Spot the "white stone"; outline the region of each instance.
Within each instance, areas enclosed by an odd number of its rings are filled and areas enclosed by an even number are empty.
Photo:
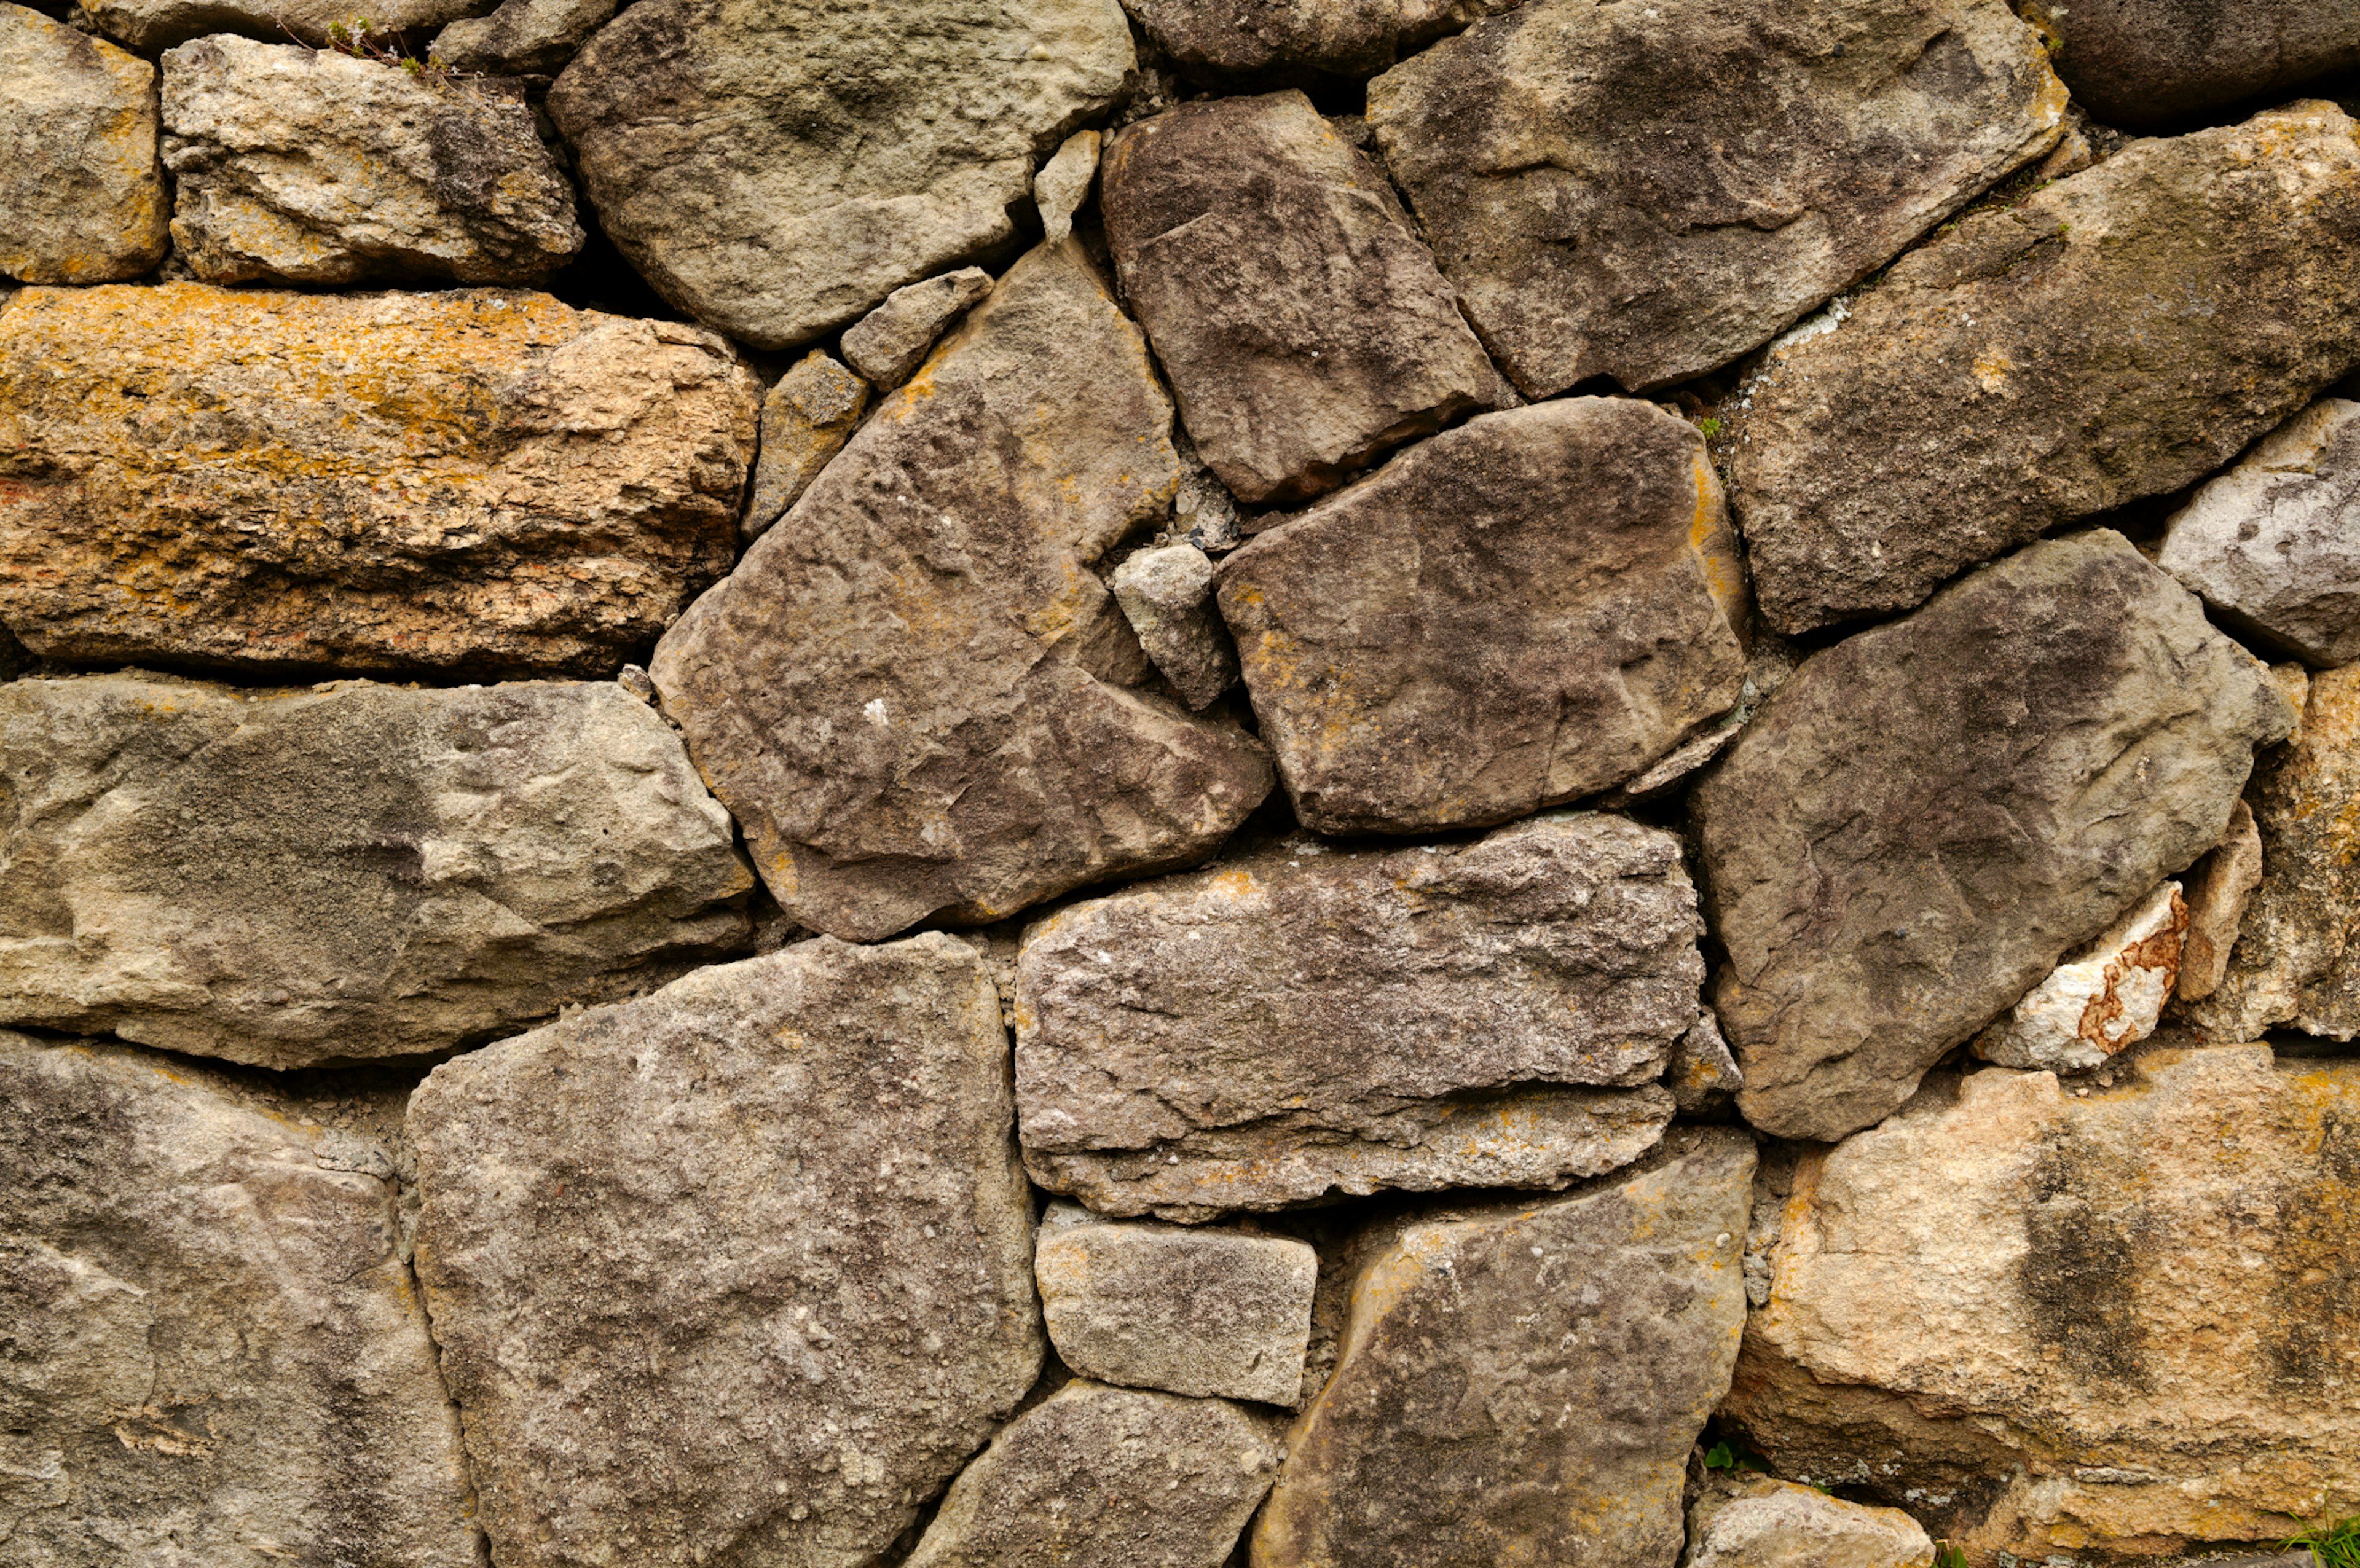
[[[1759,1476],[1710,1483],[1689,1510],[1688,1547],[1680,1568],[1932,1568],[1934,1545],[1918,1521],[1901,1509],[1865,1506],[1840,1499],[1806,1486]]]
[[[2167,881],[2081,951],[2069,958],[1972,1043],[1976,1056],[2007,1066],[2072,1073],[2094,1070],[2127,1046],[2152,1034],[2177,981],[2189,918],[2179,881]]]

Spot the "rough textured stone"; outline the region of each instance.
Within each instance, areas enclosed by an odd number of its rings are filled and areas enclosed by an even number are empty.
[[[1169,534],[1174,542],[1185,542],[1208,553],[1232,550],[1242,541],[1241,517],[1236,499],[1203,463],[1183,430],[1175,430],[1174,442],[1182,468]]]
[[[2123,1049],[2152,1034],[2176,985],[2190,918],[2180,882],[2167,881],[2059,967],[1972,1042],[1975,1056],[2010,1067],[2044,1069],[2062,1073],[2089,1072],[2103,1065]]]
[[[80,12],[102,33],[133,49],[152,54],[207,35],[239,35],[275,42],[292,38],[317,48],[331,44],[331,27],[349,27],[356,16],[351,0],[79,0]],[[450,22],[491,9],[497,0],[385,0],[371,4],[366,14],[370,38],[382,47],[395,35],[421,41]]]
[[[1146,654],[1192,711],[1201,711],[1236,682],[1240,670],[1235,648],[1216,610],[1213,595],[1214,565],[1202,550],[1191,544],[1182,543],[1139,551],[1127,558],[1115,571],[1109,585]]]
[[[1547,397],[1599,374],[1637,391],[1692,378],[1752,349],[1890,257],[1952,209],[2056,142],[2066,100],[2034,36],[2000,0],[1829,0],[1769,15],[1710,0],[1664,0],[1644,6],[1582,0],[1532,0],[1407,61],[1370,84],[1368,119],[1484,342],[1526,396]]]
[[[1223,78],[1288,74],[1306,70],[1359,76],[1379,71],[1435,38],[1480,16],[1508,8],[1514,0],[1269,0],[1247,9],[1229,0],[1124,0],[1131,14],[1160,48],[1192,72]]]
[[[1192,1399],[1074,1381],[1010,1424],[956,1481],[906,1568],[1220,1568],[1271,1484],[1282,1455],[1274,1423],[1220,1399]]]
[[[1218,602],[1238,642],[1246,683],[1300,821],[1322,833],[1393,832],[1493,823],[1607,788],[1642,771],[1739,700],[1743,674],[1742,574],[1703,441],[1687,422],[1635,399],[1570,398],[1481,418],[1406,452],[1374,476],[1263,534],[1222,562]]]
[[[435,83],[381,62],[297,45],[269,45],[225,36],[200,39],[168,51],[162,63],[163,156],[178,187],[171,227],[176,251],[202,281],[348,285],[366,281],[536,284],[570,259],[584,243],[571,187],[541,142],[526,103],[466,82]]]
[[[129,1563],[259,1568],[292,1562],[373,1568],[474,1568],[478,1560],[460,1433],[407,1264],[398,1251],[393,1163],[383,1147],[316,1126],[301,1100],[219,1082],[191,1064],[115,1045],[48,1043],[0,1031],[0,1559],[29,1568],[117,1568]]]
[[[704,775],[742,823],[758,868],[787,913],[803,925],[861,940],[888,935],[930,915],[986,921],[1087,882],[1184,864],[1212,850],[1269,791],[1272,775],[1260,745],[1231,724],[1191,718],[1165,701],[1130,690],[1150,668],[1091,562],[1168,506],[1176,477],[1165,401],[1140,340],[1072,240],[1020,260],[912,385],[890,396],[780,525],[755,543],[733,575],[697,602],[661,643],[650,671]]]
[[[1505,392],[1426,247],[1412,232],[1382,172],[1336,134],[1299,91],[1184,105],[1119,131],[1108,150],[1101,192],[1107,235],[1129,301],[1154,345],[1198,452],[1228,487],[1247,502],[1282,501],[1320,493],[1394,445],[1504,399]]]
[[[1727,1481],[1712,1480],[1688,1511],[1688,1545],[1680,1568],[1934,1568],[1934,1547],[1922,1527],[1908,1514],[1896,1508],[1867,1507],[1836,1498],[1805,1486],[1757,1475]]]
[[[0,620],[38,654],[87,661],[159,661],[267,673],[608,674],[653,640],[691,595],[730,567],[743,471],[751,456],[759,387],[726,343],[689,327],[579,312],[544,296],[472,291],[345,298],[171,285],[23,292],[0,317]]]
[[[158,266],[168,253],[169,203],[158,158],[158,122],[153,65],[21,5],[0,4],[0,276],[32,283],[88,285],[134,278]]]
[[[644,1000],[603,1008],[443,1063],[415,1094],[410,1116],[423,1195],[417,1262],[483,1496],[485,1524],[502,1568],[694,1561],[815,1568],[872,1563],[1032,1386],[1043,1356],[1031,1272],[1031,1199],[1013,1155],[1006,1036],[987,970],[965,944],[932,934],[877,948],[815,940],[759,959],[694,972]]]
[[[949,326],[992,290],[993,278],[980,267],[969,267],[901,288],[842,335],[842,351],[856,371],[880,388],[895,387],[909,377]]]
[[[1047,244],[1061,244],[1071,233],[1074,215],[1087,200],[1097,173],[1101,146],[1101,134],[1092,129],[1074,133],[1033,178],[1033,194]]]
[[[1695,896],[1672,835],[1605,815],[1558,815],[1509,826],[1469,845],[1338,853],[1306,835],[1281,841],[1206,870],[1068,906],[1028,930],[1015,978],[1022,1138],[1034,1180],[1104,1212],[1197,1217],[1219,1209],[1276,1207],[1380,1186],[1555,1185],[1624,1163],[1652,1143],[1670,1112],[1670,1095],[1653,1085],[1675,1040],[1698,1018]]]
[[[498,76],[552,77],[619,8],[618,0],[505,0],[487,16],[452,22],[435,37],[430,50],[432,60],[453,71]]]
[[[2360,147],[2353,122],[2332,105],[2310,103],[2184,137],[2147,139],[2006,209],[1978,213],[1897,262],[1875,285],[1786,337],[1724,408],[1721,446],[1764,616],[1786,633],[1912,605],[1966,565],[1998,555],[2065,521],[2189,485],[2287,419],[2360,358],[2360,276],[2347,262],[2360,237]]]
[[[1255,1568],[1470,1568],[1524,1563],[1593,1568],[1669,1567],[1682,1545],[1682,1478],[1691,1445],[1729,1382],[1745,1309],[1739,1262],[1755,1149],[1742,1131],[1677,1128],[1642,1167],[1557,1199],[1439,1214],[1408,1223],[1359,1270],[1335,1376],[1289,1434],[1287,1466],[1253,1530]]]
[[[201,1055],[280,1067],[446,1050],[512,1029],[661,960],[726,951],[748,930],[737,897],[751,886],[724,812],[701,789],[675,738],[656,715],[616,685],[533,683],[436,691],[353,682],[307,691],[246,691],[128,674],[0,683],[0,1021],[118,1037]]]
[[[1120,95],[1136,58],[1118,0],[827,0],[827,4],[738,6],[713,0],[641,0],[598,33],[556,82],[549,108],[576,153],[585,189],[608,235],[663,297],[733,337],[762,348],[790,348],[860,317],[895,289],[1014,241],[1008,208],[1029,194],[1036,158]]]
[[[1071,1205],[1053,1205],[1036,1246],[1034,1265],[1047,1332],[1061,1361],[1084,1377],[1192,1396],[1216,1396],[1293,1406],[1301,1391],[1318,1259],[1311,1246],[1284,1236],[1097,1221]]]
[[[2248,898],[2260,882],[2264,866],[2263,851],[2257,825],[2248,804],[2241,799],[2233,811],[2226,836],[2192,870],[2185,888],[2189,918],[2176,991],[2181,1002],[2200,1000],[2218,988],[2238,936]]]
[[[2053,1074],[1994,1069],[1937,1081],[1897,1117],[1800,1162],[1775,1245],[1768,1304],[1751,1317],[1732,1397],[1723,1408],[1783,1475],[1907,1508],[1981,1568],[2006,1561],[2170,1559],[2191,1542],[2280,1541],[2308,1520],[2360,1513],[2360,1418],[2349,1393],[2360,1370],[2360,1248],[2349,1218],[2360,1195],[2360,1062],[2278,1060],[2258,1044],[2185,1051],[2152,1044],[2125,1056],[2085,1094],[2064,1093]]]
[[[2056,45],[2056,68],[2077,101],[2107,124],[2147,129],[2164,126],[2251,98],[2283,93],[2311,79],[2360,67],[2360,5],[2351,0],[2017,0],[2019,7]]]
[[[2170,520],[2158,563],[2237,625],[2319,667],[2334,667],[2360,659],[2360,402],[2327,397],[2268,436],[2230,471],[2209,482]]]
[[[2110,530],[2038,544],[1952,586],[1911,617],[1856,636],[1808,659],[1744,730],[1690,800],[1700,835],[1710,918],[1729,955],[1713,999],[1747,1079],[1738,1103],[1754,1125],[1785,1137],[1834,1139],[1896,1110],[1936,1059],[1973,1035],[2158,885],[2219,841],[2259,745],[2285,735],[2290,715],[2260,664],[2206,624],[2198,603]]]
[[[1671,1049],[1664,1081],[1679,1110],[1692,1115],[1726,1102],[1725,1097],[1743,1088],[1743,1075],[1710,1007]]]
[[[761,413],[759,453],[740,533],[749,541],[760,535],[789,509],[856,430],[871,390],[868,384],[822,351],[814,349],[781,376],[764,399]]]

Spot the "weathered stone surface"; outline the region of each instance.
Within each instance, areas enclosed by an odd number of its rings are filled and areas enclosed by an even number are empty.
[[[2360,276],[2346,262],[2360,235],[2360,147],[2353,122],[2331,104],[2309,103],[2183,137],[2147,139],[2008,208],[1976,214],[1899,261],[1876,284],[1786,337],[1723,408],[1722,450],[1764,616],[1786,633],[1913,605],[1963,567],[2024,543],[2060,523],[2191,484],[2296,412],[2360,358]]]
[[[1743,1088],[1743,1075],[1710,1009],[1705,1008],[1694,1025],[1672,1046],[1664,1079],[1679,1110],[1692,1115],[1726,1101],[1724,1097]]]
[[[539,283],[584,245],[571,187],[542,146],[525,102],[466,82],[436,83],[380,62],[296,45],[268,45],[222,35],[172,49],[163,59],[163,158],[178,182],[171,232],[177,252],[202,281],[348,285],[362,282]]]
[[[100,32],[133,49],[152,54],[202,37],[232,34],[277,42],[290,37],[316,48],[331,44],[331,27],[349,27],[356,16],[350,0],[81,0],[80,10]],[[421,40],[450,22],[490,10],[497,0],[387,0],[371,5],[366,14],[370,36],[381,45],[396,35]]]
[[[1493,823],[1607,788],[1642,771],[1739,700],[1743,674],[1742,574],[1703,441],[1687,422],[1638,400],[1583,397],[1485,416],[1406,452],[1375,475],[1255,539],[1222,563],[1218,592],[1257,713],[1301,822],[1323,833],[1397,832]]]
[[[1637,391],[1685,380],[1745,354],[1893,256],[1936,221],[2056,141],[2066,98],[2032,32],[1999,0],[1829,0],[1772,16],[1708,0],[1663,0],[1644,7],[1571,0],[1533,0],[1406,61],[1370,84],[1368,119],[1484,342],[1526,396],[1545,397],[1601,373]]]
[[[1184,105],[1117,132],[1107,153],[1101,195],[1108,240],[1131,303],[1171,379],[1185,426],[1207,463],[1243,501],[1282,501],[1321,493],[1390,448],[1507,396],[1426,246],[1414,235],[1382,173],[1337,135],[1299,91]]]
[[[434,691],[351,682],[307,691],[248,691],[129,674],[0,683],[0,1021],[129,1039],[181,1051],[277,1067],[440,1051],[513,1029],[661,960],[724,952],[748,930],[738,896],[751,885],[724,812],[700,787],[676,739],[655,714],[614,684],[532,683]]]
[[[993,289],[992,276],[978,267],[968,267],[900,288],[842,335],[842,351],[856,371],[880,388],[896,387],[911,375],[950,325]]]
[[[1224,552],[1237,548],[1242,538],[1241,518],[1236,498],[1205,464],[1184,431],[1175,428],[1174,442],[1182,468],[1169,536],[1175,542],[1184,542],[1207,552]]]
[[[871,390],[867,382],[816,348],[792,367],[767,394],[761,410],[759,453],[740,531],[748,541],[759,537],[792,506],[857,429]]]
[[[2180,882],[2167,881],[2045,978],[1972,1043],[1976,1057],[2005,1065],[2068,1073],[2088,1072],[2103,1065],[2123,1049],[2152,1034],[2176,985],[2190,918]]]
[[[1698,1018],[1695,898],[1675,837],[1612,816],[1560,815],[1508,826],[1470,845],[1338,853],[1307,835],[1280,841],[1208,869],[1065,907],[1028,930],[1017,970],[1017,1080],[1025,1153],[1035,1181],[1105,1212],[1199,1218],[1218,1209],[1273,1208],[1381,1186],[1555,1185],[1628,1161],[1653,1142],[1670,1112],[1670,1095],[1654,1085],[1671,1045]]]
[[[821,5],[733,6],[716,0],[641,0],[597,34],[557,81],[549,107],[576,154],[587,193],[608,235],[663,297],[735,338],[768,349],[792,347],[860,317],[895,289],[1014,241],[1008,208],[1029,195],[1035,158],[1120,94],[1136,57],[1118,0],[835,0]]]
[[[22,5],[0,4],[0,276],[32,283],[87,285],[134,278],[156,267],[168,254],[169,205],[158,157],[158,122],[153,65]]]
[[[1213,596],[1214,565],[1202,550],[1190,544],[1181,543],[1135,552],[1116,568],[1109,584],[1143,650],[1192,711],[1201,711],[1236,682],[1240,670],[1235,648],[1216,609]]]
[[[1739,1264],[1755,1149],[1742,1131],[1677,1128],[1641,1167],[1557,1199],[1441,1213],[1409,1222],[1358,1273],[1336,1374],[1289,1434],[1287,1466],[1253,1530],[1255,1568],[1460,1568],[1524,1563],[1597,1568],[1672,1563],[1681,1548],[1683,1474],[1691,1445],[1729,1382],[1745,1309]]]
[[[2151,1044],[2125,1056],[2082,1097],[2047,1073],[1992,1069],[1936,1082],[1897,1117],[1801,1161],[1773,1251],[1769,1303],[1752,1316],[1728,1414],[1784,1475],[1907,1508],[1982,1568],[2005,1561],[2169,1559],[2191,1542],[2282,1541],[2306,1520],[2360,1513],[2360,1415],[2349,1394],[2360,1368],[2360,1243],[2348,1218],[2360,1196],[2360,1062],[2278,1061],[2259,1044],[2191,1050]]]
[[[1076,132],[1059,147],[1057,153],[1036,173],[1033,182],[1034,201],[1043,223],[1044,242],[1053,245],[1062,243],[1071,233],[1074,215],[1087,200],[1097,173],[1101,146],[1101,134],[1094,129]]]
[[[954,1483],[906,1568],[1220,1568],[1270,1486],[1282,1456],[1276,1423],[1222,1400],[1185,1399],[1074,1381],[1010,1424]]]
[[[393,1166],[384,1148],[314,1126],[301,1102],[247,1085],[235,1091],[191,1064],[115,1045],[48,1043],[0,1031],[0,1316],[7,1348],[0,1362],[0,1557],[27,1568],[116,1568],[129,1563],[259,1568],[290,1562],[368,1568],[475,1568],[474,1509],[458,1432],[408,1267],[398,1253]]]
[[[473,291],[344,298],[174,285],[23,292],[0,317],[0,620],[38,654],[88,661],[160,661],[265,673],[608,674],[653,640],[696,591],[729,569],[743,474],[752,452],[759,387],[726,343],[692,328],[577,311],[544,296]]]
[[[1191,1396],[1214,1396],[1293,1406],[1300,1395],[1319,1258],[1308,1243],[1283,1236],[1096,1221],[1084,1211],[1062,1204],[1052,1206],[1035,1247],[1034,1266],[1048,1334],[1062,1362],[1086,1378]]]
[[[2036,544],[1950,588],[1911,617],[1856,636],[1808,659],[1749,724],[1690,800],[1700,835],[1710,918],[1728,953],[1713,1001],[1747,1079],[1738,1102],[1750,1122],[1779,1136],[1834,1139],[1896,1110],[1937,1058],[1973,1035],[2158,885],[2219,841],[2259,745],[2285,735],[2290,715],[2260,664],[2205,623],[2198,603],[2110,530]]]
[[[1272,776],[1262,746],[1232,724],[1190,718],[1166,701],[1125,689],[1148,676],[1147,660],[1090,563],[1168,506],[1176,476],[1165,400],[1140,340],[1072,240],[1021,259],[912,384],[892,396],[727,580],[700,599],[660,644],[650,672],[707,780],[739,819],[769,888],[796,921],[852,939],[884,937],[930,915],[987,921],[1087,882],[1185,864],[1212,850],[1268,792]]]
[[[934,933],[877,948],[815,940],[759,959],[697,971],[645,999],[594,1011],[442,1064],[413,1097],[410,1119],[423,1196],[417,1261],[453,1394],[464,1410],[486,1530],[503,1568],[700,1561],[815,1568],[872,1563],[1034,1382],[1043,1356],[1031,1272],[1031,1198],[1013,1155],[1006,1039],[989,974],[965,944]]]
[[[1850,1503],[1808,1486],[1762,1476],[1710,1481],[1688,1512],[1688,1545],[1680,1568],[1934,1568],[1934,1547],[1922,1527],[1906,1511]]]
[[[2107,124],[2152,130],[2254,97],[2278,94],[2314,78],[2360,66],[2360,6],[2352,0],[2165,0],[2159,4],[2108,0],[2068,5],[2060,0],[2017,0],[2020,10],[2056,43],[2056,69],[2077,100]]]
[[[2316,666],[2334,667],[2360,659],[2360,403],[2331,397],[2314,405],[2264,440],[2232,470],[2207,483],[2171,519],[2158,562],[2233,621]]]
[[[619,7],[617,0],[505,0],[490,15],[452,22],[433,38],[430,58],[453,71],[497,76],[543,77],[555,75]]]
[[[1159,46],[1183,66],[1220,78],[1288,74],[1306,70],[1361,76],[1380,71],[1438,36],[1481,15],[1506,9],[1514,0],[1271,0],[1243,10],[1231,0],[1124,0],[1129,11]]]
[[[2238,936],[2248,898],[2261,880],[2264,860],[2258,828],[2249,805],[2242,798],[2234,808],[2227,832],[2221,843],[2193,867],[2185,887],[2189,919],[2176,991],[2182,1002],[2202,999],[2218,988]]]

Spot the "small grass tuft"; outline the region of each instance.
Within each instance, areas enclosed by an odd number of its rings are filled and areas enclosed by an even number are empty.
[[[1934,1568],[1968,1568],[1967,1560],[1962,1551],[1946,1541],[1938,1541],[1935,1544]]]
[[[2354,1516],[2333,1523],[2322,1522],[2311,1530],[2293,1537],[2285,1543],[2286,1550],[2308,1549],[2322,1568],[2360,1568],[2360,1516]]]

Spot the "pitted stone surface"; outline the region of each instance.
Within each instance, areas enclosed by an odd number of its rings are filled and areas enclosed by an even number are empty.
[[[21,5],[0,4],[0,278],[38,284],[86,285],[133,278],[161,263],[169,250],[169,201],[159,162],[155,67],[125,51]]]

